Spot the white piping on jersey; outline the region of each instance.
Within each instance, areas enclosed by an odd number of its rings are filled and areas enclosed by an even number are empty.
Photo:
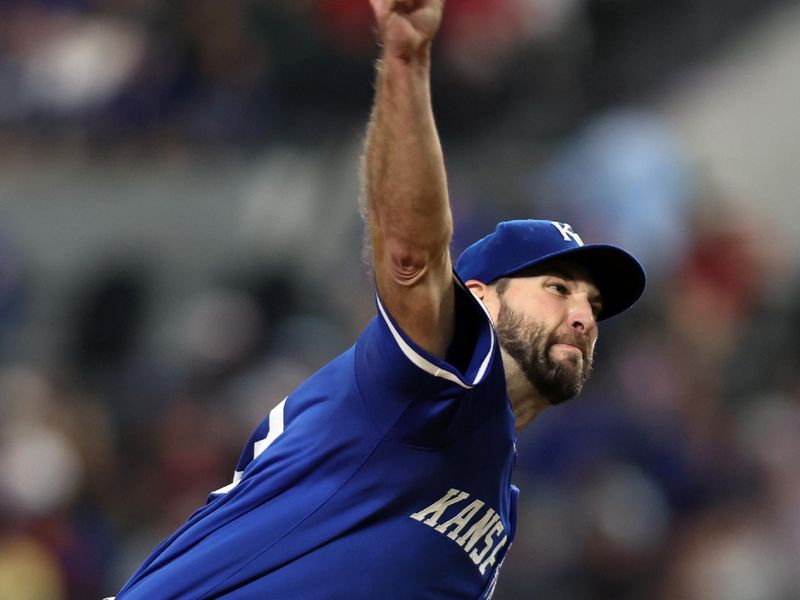
[[[269,414],[269,430],[267,436],[261,440],[257,440],[253,445],[253,460],[266,450],[284,431],[284,410],[287,397],[272,409]],[[243,471],[235,471],[232,483],[210,493],[213,494],[225,494],[235,487],[243,477]]]
[[[406,357],[417,367],[434,376],[453,382],[466,389],[470,389],[482,379],[488,367],[493,352],[495,340],[494,328],[490,324],[490,347],[471,384],[463,382],[459,376],[452,372],[436,365],[414,350],[405,340],[395,327],[382,304],[379,296],[376,295],[378,308],[383,318],[399,347]],[[487,321],[491,324],[491,317],[481,301],[476,298],[477,302],[487,316]]]
[[[253,450],[254,454],[253,459],[257,458],[264,451],[274,442],[277,437],[283,433],[284,429],[284,409],[287,397],[272,409],[269,414],[269,429],[267,437],[254,443]]]
[[[232,483],[229,484],[223,487],[211,492],[211,494],[224,494],[228,492],[232,489],[238,484],[241,479],[243,475],[243,471],[235,471]]]

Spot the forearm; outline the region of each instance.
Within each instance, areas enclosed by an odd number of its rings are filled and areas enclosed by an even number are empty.
[[[375,99],[367,135],[364,170],[365,195],[376,262],[386,260],[394,274],[400,277],[413,277],[431,261],[439,260],[448,247],[452,233],[452,221],[449,207],[442,151],[431,108],[429,66],[429,48],[413,61],[385,55],[377,66]]]

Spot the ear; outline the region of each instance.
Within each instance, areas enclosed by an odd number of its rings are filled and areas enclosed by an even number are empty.
[[[466,287],[480,300],[484,300],[488,289],[488,285],[478,280],[470,279],[465,282]]]

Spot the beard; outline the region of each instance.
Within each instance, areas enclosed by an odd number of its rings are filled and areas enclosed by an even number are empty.
[[[591,374],[593,357],[589,341],[581,334],[573,331],[560,333],[548,331],[544,324],[529,318],[509,307],[501,295],[500,304],[496,328],[500,345],[516,363],[530,384],[552,405],[560,404],[578,395]],[[551,358],[550,351],[553,345],[560,343],[570,344],[580,349],[580,356],[574,355],[558,360]]]

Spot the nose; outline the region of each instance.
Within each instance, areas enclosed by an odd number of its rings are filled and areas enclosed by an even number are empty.
[[[592,332],[596,329],[597,325],[596,319],[594,313],[593,308],[587,297],[576,296],[570,305],[570,309],[568,319],[571,328],[574,330],[584,334],[588,334]]]

